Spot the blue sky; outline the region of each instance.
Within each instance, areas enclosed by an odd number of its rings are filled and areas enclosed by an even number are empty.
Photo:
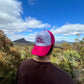
[[[28,0],[22,0],[23,6],[24,17],[28,17],[29,16],[34,17],[44,22],[46,22],[52,25],[62,26],[63,25],[66,23],[72,23],[74,24],[79,23],[83,24],[84,20],[83,22],[84,14],[84,0],[34,0],[35,1],[35,4],[34,5],[30,5],[28,4]],[[34,1],[32,0],[31,1],[31,3]]]
[[[63,40],[70,41],[74,41],[77,36],[76,35],[76,34],[80,34],[80,37],[78,38],[82,39],[84,36],[84,4],[84,0],[7,0],[0,0],[0,29],[2,29],[5,33],[12,41],[17,39],[24,38],[27,40],[32,41],[36,40],[35,39],[35,35],[40,31],[44,29],[49,30],[54,34],[56,42],[57,41]]]

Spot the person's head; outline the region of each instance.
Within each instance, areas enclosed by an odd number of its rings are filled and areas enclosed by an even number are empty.
[[[52,51],[54,46],[55,40],[54,36],[51,32],[47,30],[44,30],[40,32],[36,35],[34,48],[33,49],[31,53],[32,54],[36,55],[40,57],[43,57],[50,54]]]

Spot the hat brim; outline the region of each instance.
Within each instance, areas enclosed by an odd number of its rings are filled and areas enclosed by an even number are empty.
[[[49,46],[38,46],[34,45],[34,47],[31,53],[32,54],[39,56],[43,56],[47,55],[47,54],[49,51],[51,47],[51,45]]]

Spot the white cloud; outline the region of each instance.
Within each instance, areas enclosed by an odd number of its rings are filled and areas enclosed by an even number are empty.
[[[52,32],[56,35],[58,34],[69,35],[74,35],[79,33],[80,34],[84,34],[84,24],[67,24],[65,25],[64,25],[60,27],[56,28],[52,28],[51,31]]]
[[[21,2],[19,2],[15,0],[0,0],[0,24],[6,24],[20,21],[21,20],[20,16],[20,12],[21,14],[22,12]]]
[[[37,3],[35,2],[38,0],[28,0],[29,5],[31,6]]]
[[[75,40],[75,38],[66,37],[60,36],[62,37],[57,37],[56,35],[55,40],[56,41],[62,41],[63,40],[69,42],[74,42]]]
[[[34,42],[35,40],[35,38],[36,34],[30,34],[27,36],[23,36],[19,34],[15,35],[10,36],[12,37],[8,37],[13,41],[18,39],[25,38],[25,40]]]
[[[48,27],[46,28],[50,27],[50,25],[46,23],[42,23],[42,21],[36,19],[29,16],[30,17],[25,18],[25,19],[24,21],[21,17],[22,12],[23,13],[21,4],[22,4],[20,1],[16,0],[0,0],[0,29],[4,31],[5,33],[5,34],[13,36],[11,35],[15,35],[15,33],[19,33],[24,31],[28,31],[30,32],[30,29],[28,30],[28,28],[31,28],[31,32],[33,28],[34,29],[37,28],[41,28]]]
[[[64,36],[73,35],[79,34],[81,33],[75,31],[73,32],[72,32],[68,34],[64,34]],[[82,31],[82,33],[83,33],[83,32]]]
[[[25,30],[28,32],[33,32],[33,30]]]

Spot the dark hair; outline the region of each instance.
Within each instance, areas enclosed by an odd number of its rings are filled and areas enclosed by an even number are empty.
[[[54,45],[53,43],[48,53],[47,54],[48,56],[51,52],[52,54],[53,49],[53,45]]]

